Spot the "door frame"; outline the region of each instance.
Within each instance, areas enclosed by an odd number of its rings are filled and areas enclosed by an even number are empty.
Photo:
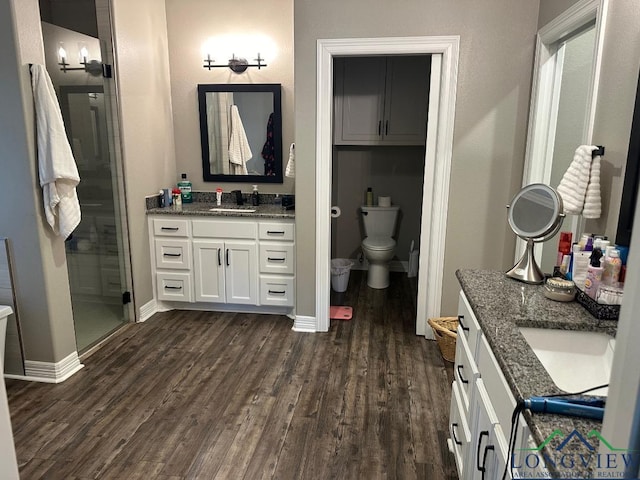
[[[410,37],[323,39],[317,40],[316,157],[316,283],[316,331],[325,332],[329,330],[331,232],[331,203],[333,128],[333,56],[393,55],[410,54],[432,54],[431,90],[425,159],[421,230],[416,329],[416,334],[434,338],[426,323],[427,318],[439,316],[441,304],[448,201],[452,151],[459,50],[459,36],[430,36],[426,37]],[[440,66],[440,75],[434,75],[434,62]]]
[[[608,4],[608,0],[581,0],[540,29],[536,37],[535,59],[533,75],[532,88],[522,185],[523,187],[533,183],[550,183],[557,114],[560,95],[560,86],[564,57],[564,48],[558,43],[592,23],[595,23],[595,43],[592,63],[593,67],[587,101],[587,113],[584,123],[583,144],[592,143],[601,70],[602,56]],[[571,221],[571,231],[576,239],[584,229],[584,218],[580,215],[574,215]],[[514,259],[518,261],[525,249],[527,242],[517,237]],[[539,243],[534,246],[536,258],[541,259],[543,243]]]

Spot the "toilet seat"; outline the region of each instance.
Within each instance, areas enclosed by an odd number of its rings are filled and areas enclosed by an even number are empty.
[[[389,250],[395,248],[396,242],[393,238],[389,237],[366,237],[362,242],[363,247],[373,251],[378,251]]]

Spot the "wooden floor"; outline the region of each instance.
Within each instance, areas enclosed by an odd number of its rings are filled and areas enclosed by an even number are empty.
[[[291,319],[275,316],[183,311],[158,314],[145,323],[130,326],[84,361],[85,368],[60,385],[7,381],[16,447],[22,479],[243,479],[456,479],[455,466],[446,445],[451,366],[445,367],[435,343],[414,335],[414,306],[405,274],[395,276],[391,287],[385,290],[368,289],[364,274],[353,271],[348,292],[335,295],[332,302],[355,307],[352,321],[332,321],[329,333],[293,333]]]

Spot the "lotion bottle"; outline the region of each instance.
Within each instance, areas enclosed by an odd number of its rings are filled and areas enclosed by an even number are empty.
[[[259,204],[259,196],[258,187],[257,185],[253,185],[252,200],[252,205],[254,206],[258,206]]]
[[[585,293],[595,300],[598,288],[601,282],[604,269],[601,265],[600,260],[602,256],[602,252],[599,248],[593,249],[590,259],[590,264],[588,268],[587,275],[585,282]]]

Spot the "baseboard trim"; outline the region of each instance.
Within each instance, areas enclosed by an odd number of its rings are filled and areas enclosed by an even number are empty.
[[[389,264],[389,271],[394,272],[408,272],[408,262],[399,260],[392,260]],[[354,263],[351,270],[357,270],[368,271],[368,263],[366,259],[361,263],[356,259],[350,259]]]
[[[140,307],[139,311],[139,315],[138,322],[144,322],[150,318],[156,313],[158,312],[158,308],[157,303],[155,297],[145,304]]]
[[[25,370],[25,375],[5,375],[5,378],[10,378],[47,383],[61,383],[83,368],[84,366],[80,361],[77,351],[75,351],[60,361],[55,363],[29,360],[25,360],[24,364]]]
[[[292,329],[293,331],[300,332],[314,333],[317,332],[317,325],[316,318],[311,316],[306,316],[296,315]]]

